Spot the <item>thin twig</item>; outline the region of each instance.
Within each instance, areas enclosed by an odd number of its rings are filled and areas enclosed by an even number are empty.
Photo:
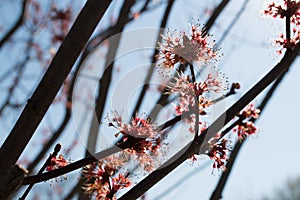
[[[61,145],[59,144],[57,144],[54,149],[53,153],[49,155],[48,159],[46,160],[44,164],[39,171],[38,174],[41,174],[46,168],[46,167],[50,165],[51,163],[52,158],[56,157],[61,148]],[[26,197],[34,185],[34,183],[32,184],[30,184],[22,196],[22,197],[19,198],[19,200],[25,200]]]
[[[23,0],[22,5],[21,13],[20,14],[18,19],[14,25],[3,37],[0,41],[0,50],[1,48],[11,37],[18,29],[23,23],[26,12],[26,8],[28,0]]]
[[[233,166],[243,144],[246,140],[246,138],[243,140],[238,140],[235,145],[232,151],[231,150],[230,158],[226,165],[226,169],[222,174],[215,189],[214,190],[210,198],[212,200],[218,200],[222,198],[222,193],[229,177]],[[280,76],[273,84],[269,91],[268,92],[265,96],[260,105],[258,108],[261,112],[260,113],[260,117],[265,107],[270,100],[276,90],[282,81],[287,72],[286,72]],[[251,118],[251,121],[254,123],[257,119]]]
[[[226,111],[217,119],[213,123],[207,130],[198,137],[198,141],[195,140],[187,145],[174,156],[165,163],[164,163],[162,167],[156,170],[149,175],[139,183],[136,185],[121,197],[120,200],[131,199],[135,199],[139,197],[143,194],[154,185],[162,179],[183,162],[197,151],[196,149],[199,148],[197,153],[204,153],[206,150],[206,144],[209,139],[215,134],[235,116],[259,94],[270,84],[279,76],[287,70],[291,64],[295,59],[298,53],[300,48],[300,44],[297,44],[293,51],[287,51],[281,61],[263,78],[245,94],[245,95]]]
[[[203,31],[203,36],[207,35],[209,31],[214,24],[216,20],[219,16],[225,7],[226,7],[230,0],[223,0],[214,10],[214,11],[207,22],[206,21],[205,27]]]
[[[158,55],[158,50],[156,47],[155,49],[152,56],[150,67],[149,69],[146,77],[140,94],[138,99],[137,100],[136,104],[131,116],[134,117],[135,113],[139,111],[141,105],[146,93],[147,88],[148,90],[150,80],[152,77],[155,68],[156,58],[157,53]],[[168,4],[164,13],[164,15],[161,22],[160,27],[161,28],[159,32],[156,40],[155,47],[160,43],[162,39],[161,34],[163,34],[163,28],[165,28],[171,12],[172,6],[173,8],[174,2],[176,0],[172,0],[168,1]]]
[[[62,175],[73,171],[92,163],[102,159],[106,157],[116,153],[124,149],[132,147],[135,143],[144,138],[134,138],[132,137],[125,142],[114,146],[102,151],[86,157],[70,164],[61,168],[48,172],[38,175],[29,176],[25,178],[22,184],[25,185],[36,183],[48,180]],[[177,116],[163,124],[157,127],[157,130],[162,130],[167,128],[175,124],[181,120],[183,116],[181,115],[182,116]]]
[[[111,0],[104,0],[100,2],[93,0],[89,0],[82,9],[70,30],[62,43],[39,84],[28,101],[27,104],[21,114],[8,136],[1,147],[0,152],[0,157],[4,159],[0,163],[0,181],[5,187],[0,187],[0,199],[4,199],[7,197],[1,195],[10,195],[5,192],[9,186],[7,176],[11,175],[6,173],[14,166],[27,145],[50,106],[52,102],[77,59],[85,45],[95,29],[111,2]],[[80,27],[86,27],[83,29]]]
[[[218,200],[222,198],[222,194],[233,166],[239,153],[242,146],[246,139],[247,138],[243,139],[245,140],[237,141],[231,153],[230,158],[226,165],[227,170],[223,172],[221,177],[220,178],[217,185],[212,194],[210,198],[212,200]],[[285,75],[287,74],[288,70],[287,70],[274,82],[272,86],[267,93],[258,107],[259,110],[260,108],[260,117],[267,104],[270,100],[274,94],[274,93],[282,81]],[[289,41],[290,37],[290,16],[286,16],[286,29],[287,41]],[[251,118],[250,122],[251,120],[253,123],[258,119]],[[290,1],[288,1],[287,8],[289,5]]]

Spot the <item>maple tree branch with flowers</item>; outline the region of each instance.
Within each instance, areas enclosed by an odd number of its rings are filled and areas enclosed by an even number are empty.
[[[280,62],[260,81],[252,88],[239,100],[225,112],[214,122],[206,129],[202,131],[200,135],[195,134],[195,139],[158,169],[153,172],[124,195],[121,199],[137,198],[153,185],[160,180],[179,165],[194,154],[205,153],[208,148],[203,148],[203,144],[205,144],[215,135],[208,135],[208,133],[215,134],[219,132],[222,128],[225,125],[256,97],[261,92],[279,76],[287,70],[296,57],[299,51],[299,42],[292,47],[293,48],[288,49]],[[166,49],[161,56],[162,56],[163,60],[162,64],[170,68],[178,62],[183,63],[186,60],[179,56],[182,52],[179,48],[184,48],[190,44],[189,48],[194,49],[193,45],[198,45],[193,43],[188,44],[188,40],[184,34],[183,35],[182,40],[176,40],[172,41],[171,38],[166,37],[167,44]],[[124,125],[120,120],[120,116],[115,115],[113,122],[117,122],[117,125],[110,125],[120,130],[120,131],[125,137],[125,142],[119,145],[124,148],[120,148],[114,149],[117,151],[128,148],[132,148],[135,143],[130,144],[126,143],[132,139],[132,133],[138,134],[138,136],[145,136],[144,134],[140,135],[140,130],[133,128],[138,124],[148,127],[146,121],[141,121],[137,119],[132,124],[133,126]],[[188,77],[180,77],[176,80],[181,82],[180,87],[177,87],[176,83],[170,86],[170,90],[181,93],[185,95],[192,91],[199,95],[205,92],[205,88],[198,84],[195,85],[195,78],[190,86]],[[226,149],[226,140],[221,139],[219,143],[214,143],[208,155],[215,160],[214,166],[221,169],[224,165],[223,159],[226,159],[224,149]],[[52,171],[52,174],[56,173],[56,175],[67,172],[76,168],[74,167],[83,167],[76,162],[69,165],[69,169],[67,171],[68,165],[57,170]],[[251,125],[243,122],[239,130],[240,136],[244,136],[242,134],[248,135],[255,132],[248,132],[244,129],[251,129]],[[179,105],[176,112],[181,114],[190,110],[193,107],[185,107]],[[42,176],[31,176],[25,179],[24,184],[27,184],[35,179],[35,181]],[[245,118],[258,113],[250,107],[248,111],[251,111],[249,116],[245,112],[240,115]],[[95,156],[99,155],[103,158],[116,152],[111,151],[110,153],[105,153],[101,152]],[[216,57],[214,51],[207,51],[206,53],[214,58]],[[84,165],[97,160],[88,160],[82,159]],[[193,105],[194,101],[186,96],[186,98],[181,101],[190,101]],[[199,39],[199,42],[205,47],[206,43]],[[188,59],[197,60],[197,56],[193,57],[188,57]],[[50,171],[43,176],[49,178]],[[139,143],[137,148],[140,148],[143,143]],[[202,53],[200,58],[206,60]],[[210,106],[206,102],[203,107]],[[113,186],[109,186],[110,190],[109,192],[111,192]],[[133,138],[136,142],[141,139]],[[176,121],[180,121],[177,115]],[[191,54],[184,54],[187,56],[191,56]],[[181,46],[181,42],[186,45]],[[204,114],[202,110],[199,114]],[[70,166],[74,166],[71,170]],[[173,55],[175,49],[175,54]]]
[[[239,140],[235,144],[230,156],[230,159],[226,165],[227,170],[222,172],[222,175],[219,180],[217,185],[214,190],[210,198],[211,199],[219,199],[222,197],[222,193],[225,185],[231,172],[232,167],[234,164],[242,146],[244,144],[245,140]],[[285,17],[287,42],[288,41],[290,40],[291,27],[290,23],[291,23],[290,17],[291,18],[292,16],[294,21],[297,17],[293,17],[293,15],[297,15],[299,14],[295,14],[296,10],[300,10],[295,5],[299,6],[300,2],[292,1],[287,1],[286,3],[287,7],[285,12],[286,14],[281,16],[281,18]],[[278,87],[287,73],[288,71],[287,69],[283,74],[278,77],[261,102],[258,108],[262,112]],[[276,7],[274,3],[271,3],[268,7],[268,9],[264,11],[266,15],[267,14],[271,14],[272,7]],[[258,119],[253,117],[249,121],[253,123]],[[277,13],[272,16],[275,18],[277,17],[279,13]],[[283,8],[277,5],[277,9],[281,9]],[[291,10],[295,10],[292,12],[291,14]],[[294,33],[297,30],[293,30]]]
[[[150,174],[121,197],[120,199],[136,199],[183,162],[188,159],[197,160],[197,155],[202,154],[207,155],[212,161],[212,167],[219,171],[225,170],[231,148],[229,139],[230,129],[241,142],[248,137],[257,133],[258,128],[254,125],[254,121],[258,116],[259,112],[250,102],[270,84],[284,75],[299,53],[299,1],[285,0],[283,5],[270,4],[264,13],[276,17],[286,18],[286,33],[275,41],[283,48],[277,52],[283,54],[281,61],[262,79],[234,104],[224,112],[212,123],[207,123],[211,114],[209,109],[229,95],[235,94],[235,89],[239,88],[239,84],[233,83],[229,92],[225,93],[228,89],[221,73],[213,67],[208,74],[203,74],[202,69],[216,63],[220,57],[220,50],[211,39],[205,26],[203,30],[199,23],[192,23],[189,32],[169,31],[163,36],[159,45],[155,52],[157,52],[158,68],[162,75],[167,75],[168,82],[163,89],[165,106],[170,102],[172,106],[170,114],[175,116],[167,120],[163,124],[158,126],[154,121],[158,113],[147,115],[140,115],[136,109],[129,122],[123,117],[122,112],[114,111],[107,115],[108,126],[116,131],[116,139],[120,139],[115,146],[72,163],[67,163],[63,156],[52,158],[50,164],[47,160],[46,173],[41,173],[44,169],[36,175],[24,178],[23,184],[32,184],[52,178],[75,170],[84,167],[82,176],[86,179],[83,188],[87,194],[93,195],[98,199],[116,199],[119,190],[130,187],[132,183],[130,176],[137,169]],[[172,134],[168,131],[180,122],[189,126],[188,131],[179,131],[192,133],[193,139],[181,150],[161,165],[159,158],[165,156],[165,150],[169,144],[165,139]],[[201,68],[200,73],[196,70],[197,67]],[[218,96],[216,99],[211,96]],[[199,73],[202,77],[198,78]],[[106,124],[102,122],[101,126]]]

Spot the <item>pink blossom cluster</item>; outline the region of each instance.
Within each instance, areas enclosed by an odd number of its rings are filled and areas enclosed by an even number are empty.
[[[113,111],[107,118],[110,127],[113,127],[119,131],[115,136],[122,134],[123,142],[126,142],[130,137],[139,138],[139,140],[134,143],[131,147],[124,150],[123,152],[126,156],[138,161],[139,165],[143,167],[147,172],[153,171],[155,167],[155,163],[153,158],[160,155],[160,148],[162,144],[161,139],[162,135],[160,131],[157,129],[156,124],[152,123],[150,118],[146,116],[139,117],[137,114],[131,121],[130,123],[125,123],[123,117],[117,111]]]
[[[53,157],[50,162],[50,163],[46,168],[47,171],[51,171],[57,169],[58,169],[65,166],[69,164],[69,161],[66,160],[63,156],[64,155],[58,155],[60,156]]]
[[[247,121],[245,122],[243,121],[237,125],[237,126],[232,130],[238,134],[238,138],[242,139],[248,136],[256,134],[258,132],[258,128],[256,127],[252,121]],[[260,110],[255,108],[254,106],[255,105],[251,103],[241,112],[239,116],[242,120],[252,118],[257,119],[259,116]]]
[[[249,136],[257,133],[258,132],[258,128],[255,126],[253,122],[249,121],[245,122],[240,123],[242,124],[237,125],[237,127],[232,130],[237,133],[239,138],[242,139],[247,136]]]
[[[214,162],[213,164],[213,168],[215,168],[225,170],[225,166],[226,162],[228,159],[231,147],[230,148],[229,142],[232,140],[224,138],[221,133],[217,133],[208,143],[210,144],[210,147],[207,154]],[[238,115],[239,119],[239,123],[234,129],[233,127],[233,132],[237,133],[239,139],[243,139],[248,136],[256,134],[258,132],[258,128],[256,127],[252,121],[245,121],[243,120],[256,119],[259,117],[260,110],[256,108],[255,108],[253,103],[251,103]]]
[[[206,154],[214,161],[213,166],[214,170],[215,168],[225,170],[225,164],[228,159],[228,155],[227,157],[228,152],[228,148],[227,141],[226,139],[222,139],[222,140],[218,142],[213,144],[210,148],[209,152]]]
[[[270,15],[274,18],[280,17],[278,18],[289,18],[292,28],[292,30],[287,30],[292,32],[292,34],[289,39],[285,34],[280,34],[278,39],[275,40],[275,43],[281,46],[283,48],[277,51],[279,52],[277,53],[281,54],[283,49],[286,48],[291,48],[293,47],[299,42],[300,36],[299,28],[300,24],[300,1],[298,0],[283,0],[282,4],[278,4],[274,2],[270,2],[267,6],[267,7],[264,11],[265,16],[266,15]]]
[[[206,63],[210,61],[214,61],[218,59],[219,53],[218,55],[219,50],[214,48],[216,43],[210,41],[210,35],[206,34],[201,29],[199,24],[192,24],[190,33],[173,31],[175,32],[168,31],[166,36],[163,35],[163,41],[158,45],[159,53],[157,56],[158,61],[160,61],[159,66],[169,70],[174,68],[175,64],[179,63],[182,64],[197,62],[202,62]]]
[[[259,116],[260,110],[256,108],[255,107],[253,103],[250,103],[241,113],[240,115],[244,118],[247,119],[245,118],[249,118],[251,117],[255,119],[257,119]]]
[[[118,191],[131,185],[131,181],[123,174],[119,172],[119,169],[123,164],[122,160],[117,156],[111,156],[104,159],[99,161],[99,162],[91,164],[85,167],[83,171],[85,178],[85,182],[83,188],[87,194],[91,195],[95,195],[95,199],[100,200],[105,200],[116,199],[116,194]]]
[[[208,97],[213,93],[219,93],[224,90],[223,84],[219,77],[218,73],[215,78],[212,74],[208,74],[205,80],[200,82],[193,82],[190,77],[185,75],[182,72],[176,79],[175,77],[175,82],[170,82],[167,87],[167,93],[174,94],[178,94],[178,97],[176,98],[175,111],[177,115],[182,115],[190,112],[190,116],[186,118],[186,122],[190,123],[190,129],[194,134],[195,120],[195,115],[197,114],[201,116],[206,116],[207,114],[206,109],[214,104]],[[204,122],[199,121],[199,125],[203,128]]]
[[[199,96],[203,95],[203,93],[212,91],[217,93],[220,92],[221,88],[223,88],[222,82],[218,79],[218,76],[214,78],[212,74],[208,74],[206,78],[203,82],[196,82],[192,83],[189,76],[185,76],[182,72],[181,74],[178,74],[178,78],[175,78],[176,82],[170,82],[168,86],[167,85],[168,91],[168,93],[178,93],[182,96],[189,95]]]
[[[117,136],[121,133],[124,137],[124,141],[130,136],[141,138],[154,138],[158,136],[160,131],[156,130],[156,124],[151,123],[151,119],[145,116],[139,117],[136,113],[136,117],[132,118],[131,123],[125,123],[121,115],[121,114],[116,111],[114,111],[106,117],[107,121],[109,121],[109,126],[111,126],[115,128],[120,131],[115,135]]]
[[[191,74],[187,75],[184,72],[188,69],[179,70],[175,73],[174,77],[168,84],[166,88],[168,94],[176,95],[174,106],[175,108],[176,115],[190,115],[184,119],[190,124],[190,131],[195,132],[196,115],[204,116],[208,115],[206,109],[214,103],[210,97],[213,96],[212,93],[220,93],[225,90],[227,86],[224,82],[219,71],[215,72],[213,67],[209,72],[205,72],[206,76],[202,81],[196,81],[195,74],[192,74],[192,69],[191,70]],[[174,69],[176,64],[185,66],[185,68],[190,67],[194,70],[194,63],[200,63],[207,64],[216,61],[220,55],[219,54],[219,49],[216,49],[214,41],[211,41],[211,36],[201,29],[199,23],[197,24],[192,23],[190,29],[189,33],[174,31],[175,32],[168,31],[165,37],[163,35],[163,41],[159,46],[159,53],[157,57],[159,65],[163,70],[167,70]],[[204,121],[198,121],[201,131],[206,124]],[[203,72],[200,76],[203,77]]]

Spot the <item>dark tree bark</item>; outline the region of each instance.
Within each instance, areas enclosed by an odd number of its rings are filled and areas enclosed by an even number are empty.
[[[100,2],[96,0],[88,0],[76,20],[63,42],[45,74],[32,96],[28,101],[22,113],[0,150],[0,156],[2,160],[0,164],[0,181],[3,185],[0,189],[0,199],[6,199],[11,192],[6,192],[11,185],[8,181],[15,175],[8,172],[15,168],[14,165],[25,148],[44,116],[76,60],[88,40],[108,7],[111,1],[107,0]]]

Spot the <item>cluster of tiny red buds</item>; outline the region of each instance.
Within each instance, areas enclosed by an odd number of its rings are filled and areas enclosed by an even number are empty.
[[[133,153],[146,153],[150,152],[154,154],[157,154],[157,152],[161,144],[161,139],[159,138],[155,139],[142,139],[140,140],[129,149],[135,152]]]
[[[91,164],[85,167],[83,171],[86,180],[83,188],[88,195],[95,195],[96,200],[105,200],[116,199],[116,194],[118,191],[131,185],[131,181],[127,178],[121,173],[116,174],[119,169],[122,162],[117,156],[112,156],[107,158],[96,163]]]
[[[249,121],[245,122],[243,122],[238,125],[237,126],[237,127],[232,130],[237,133],[239,139],[243,139],[248,136],[255,134],[258,132],[258,128],[255,126],[253,122]]]
[[[116,177],[112,178],[112,192],[110,193],[114,194],[119,190],[123,188],[129,187],[131,185],[131,181],[127,178],[121,174],[120,174]]]
[[[207,154],[210,158],[211,159],[214,161],[213,166],[214,169],[219,169],[224,170],[226,169],[225,165],[227,160],[228,160],[228,156],[229,149],[227,144],[227,140],[226,139],[222,139],[222,140],[218,142],[213,144],[210,148],[210,149]]]
[[[213,104],[212,103],[212,102],[206,98],[205,98],[204,94],[209,92],[213,92],[217,93],[221,91],[221,89],[223,89],[221,82],[217,78],[213,78],[212,74],[208,74],[207,79],[202,82],[197,82],[191,83],[190,80],[189,76],[184,76],[182,73],[182,75],[178,77],[174,83],[170,83],[167,87],[168,88],[168,92],[166,93],[178,93],[181,95],[178,99],[177,97],[178,103],[179,104],[175,106],[176,113],[180,115],[193,109],[195,109],[195,97],[199,98],[198,99],[199,114],[202,115],[206,115],[206,112],[203,110]]]
[[[189,32],[180,32],[176,31],[172,32],[168,30],[166,36],[161,36],[164,38],[158,47],[159,53],[156,57],[160,68],[169,72],[176,67],[175,65],[190,66],[193,70],[191,68],[191,76],[195,76],[192,71],[194,71],[194,66],[200,66],[204,64],[211,64],[220,58],[219,51],[220,50],[215,48],[215,41],[211,41],[211,36],[202,30],[199,23],[191,23]],[[225,89],[223,82],[220,77],[221,74],[218,70],[217,73],[211,71],[203,73],[209,74],[200,82],[195,80],[196,77],[191,78],[190,76],[183,74],[182,70],[177,70],[179,71],[169,83],[166,87],[166,93],[177,95],[175,99],[175,111],[177,115],[190,114],[190,116],[185,119],[190,125],[190,130],[194,130],[197,115],[205,116],[207,113],[206,109],[214,103],[207,97],[212,97],[211,92],[219,93]],[[199,121],[200,125],[206,124]],[[211,68],[210,69],[215,70],[215,68]]]
[[[115,136],[122,134],[124,143],[132,136],[140,139],[129,148],[125,149],[123,152],[128,154],[132,158],[139,162],[139,165],[143,167],[147,171],[149,172],[153,170],[155,166],[155,164],[153,160],[153,156],[157,157],[160,153],[160,148],[162,144],[161,139],[161,132],[157,130],[156,124],[151,123],[151,119],[147,116],[139,117],[136,113],[136,115],[131,121],[131,123],[124,123],[122,116],[117,112],[115,110],[112,114],[107,116],[107,120],[109,120],[109,126],[116,128],[119,132]]]
[[[238,138],[243,139],[248,136],[256,134],[258,132],[258,128],[256,127],[252,121],[243,122],[242,120],[242,122],[238,124],[236,128],[235,128],[232,130],[238,134]],[[254,106],[255,105],[251,103],[241,112],[239,116],[241,120],[252,118],[257,119],[259,116],[260,110],[255,108]]]
[[[51,171],[57,169],[58,169],[65,166],[69,164],[70,162],[66,160],[63,156],[64,155],[59,155],[58,157],[56,156],[51,159],[50,163],[46,168],[47,171]]]
[[[263,11],[265,15],[270,15],[274,18],[280,17],[281,18],[285,18],[283,17],[290,16],[292,19],[293,23],[298,23],[300,22],[296,20],[299,19],[299,13],[300,4],[299,0],[283,0],[283,1],[282,5],[278,4],[277,4],[274,2],[272,2],[268,3],[267,8]]]
[[[251,104],[248,104],[246,108],[242,111],[240,115],[245,119],[248,118],[252,117],[253,118],[257,119],[259,116],[260,110],[256,108],[255,108],[253,103],[249,103]]]
[[[124,141],[128,139],[128,136],[131,136],[139,138],[155,138],[159,135],[159,131],[156,130],[156,124],[152,123],[150,118],[146,116],[142,117],[139,117],[136,113],[136,117],[132,118],[131,123],[126,123],[122,122],[124,121],[121,115],[117,111],[113,111],[109,116],[108,114],[106,118],[109,122],[109,126],[111,126],[115,128],[120,131],[114,136],[118,136],[121,133],[124,137]]]
[[[175,111],[177,115],[181,115],[185,113],[191,113],[190,117],[188,117],[186,121],[190,124],[190,131],[194,130],[195,122],[195,113],[206,117],[207,113],[206,109],[214,104],[208,97],[213,93],[217,94],[224,90],[223,84],[220,80],[219,74],[213,76],[210,72],[204,81],[200,82],[192,82],[190,77],[185,75],[181,73],[176,77],[174,82],[170,82],[167,87],[167,93],[172,94],[180,94],[176,99],[177,104],[173,104],[175,107]],[[204,123],[199,122],[200,125]],[[198,104],[197,106],[196,101]]]
[[[273,2],[270,2],[265,10],[263,11],[265,15],[269,15],[275,18],[280,17],[278,18],[283,18],[287,17],[290,18],[290,22],[293,27],[292,30],[292,35],[289,39],[284,36],[284,34],[280,34],[278,39],[275,40],[275,43],[281,46],[283,48],[277,51],[280,55],[281,54],[283,49],[286,48],[291,48],[296,45],[295,44],[299,42],[300,32],[299,33],[300,19],[300,1],[298,0],[283,0],[283,2],[281,5]]]

